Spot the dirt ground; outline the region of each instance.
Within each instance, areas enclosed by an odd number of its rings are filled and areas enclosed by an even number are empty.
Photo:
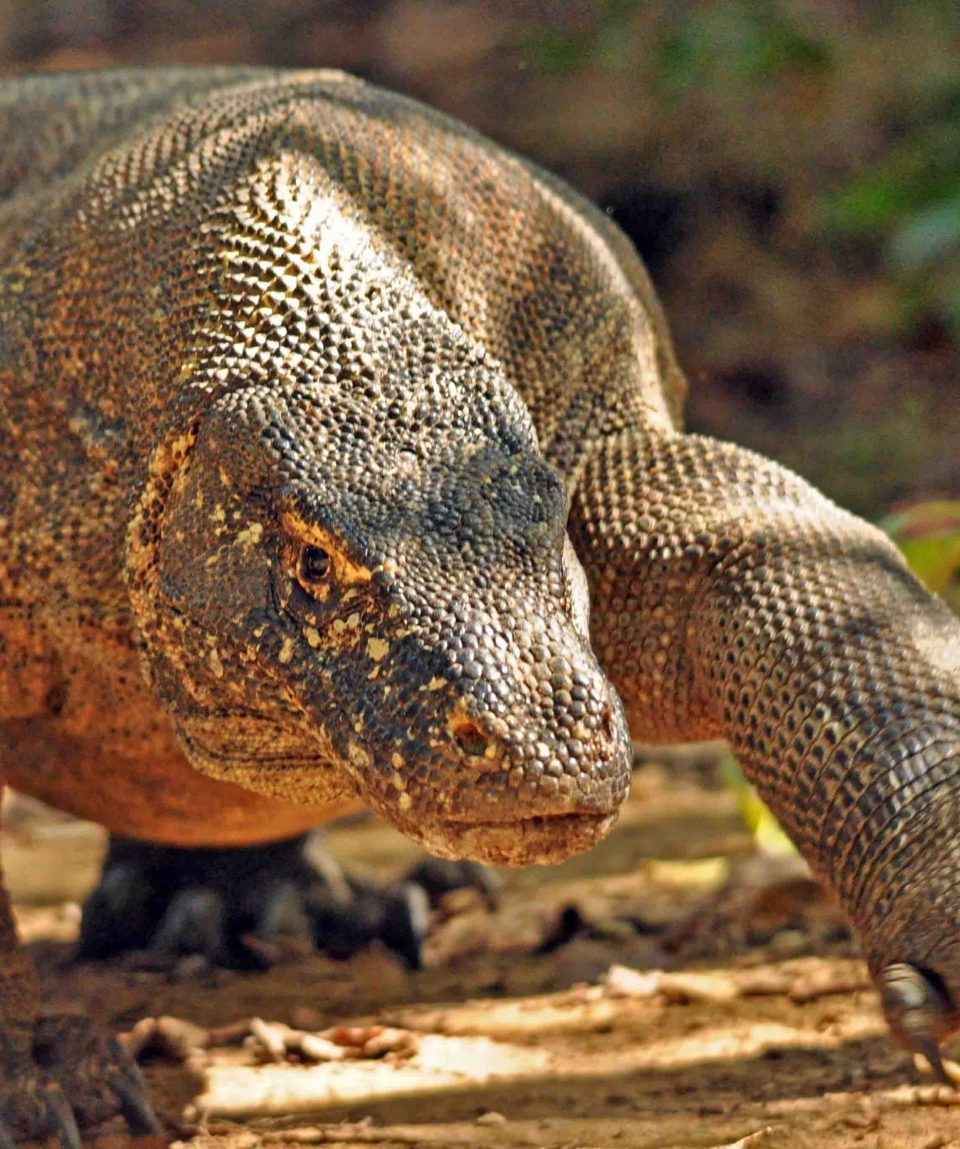
[[[67,960],[79,913],[77,903],[94,878],[102,846],[100,831],[86,824],[21,816],[8,819],[3,845],[22,927],[55,1000],[133,1036],[158,1110],[177,1138],[194,1149],[248,1149],[303,1145],[623,1147],[627,1149],[867,1146],[930,1149],[960,1144],[960,1109],[955,1096],[922,1080],[889,1040],[847,932],[793,859],[758,857],[738,817],[733,797],[687,761],[642,767],[620,824],[599,848],[558,868],[506,872],[504,905],[492,916],[468,893],[449,895],[429,944],[427,969],[407,974],[387,952],[370,950],[344,964],[319,956],[291,956],[268,974],[241,974],[186,964],[165,973],[136,968],[135,964],[70,967]],[[330,842],[343,863],[386,875],[401,873],[417,848],[368,819],[333,828]],[[102,1135],[99,1149],[122,1149],[124,1137]],[[150,1026],[143,1018],[179,1018]]]

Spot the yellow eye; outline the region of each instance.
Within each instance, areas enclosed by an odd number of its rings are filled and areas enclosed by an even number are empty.
[[[327,551],[316,545],[309,544],[302,547],[297,564],[297,578],[301,585],[308,593],[312,593],[319,587],[326,583],[332,573],[333,565],[331,558]]]

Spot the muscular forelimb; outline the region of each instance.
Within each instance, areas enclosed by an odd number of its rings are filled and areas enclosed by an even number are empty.
[[[837,894],[858,933],[894,1031],[907,1045],[926,1054],[960,1022],[960,905],[957,894],[960,865],[960,622],[910,574],[896,549],[879,531],[835,506],[786,469],[742,449],[698,436],[666,436],[627,431],[606,441],[590,458],[575,497],[570,527],[590,579],[594,606],[593,641],[601,662],[620,690],[636,737],[661,742],[726,737],[749,776],[821,879]],[[923,980],[913,986],[896,969],[905,965]]]

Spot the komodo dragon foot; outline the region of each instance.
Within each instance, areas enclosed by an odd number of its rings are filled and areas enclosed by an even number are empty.
[[[34,1029],[31,1051],[0,1033],[0,1149],[15,1149],[22,1142],[56,1137],[66,1149],[81,1149],[80,1131],[122,1114],[133,1135],[163,1133],[146,1095],[144,1082],[133,1059],[115,1038],[102,1039],[87,1018],[76,1015],[41,1016]]]
[[[948,1074],[940,1052],[940,1041],[951,1033],[951,1019],[954,1009],[948,993],[941,980],[929,971],[924,971],[909,963],[890,963],[879,978],[883,1008],[892,1032],[902,1045],[913,1054],[920,1054],[927,1062],[933,1075],[940,1083],[950,1086],[959,1084]]]
[[[422,945],[428,930],[430,905],[452,888],[478,888],[491,908],[495,907],[499,884],[493,873],[474,863],[430,859],[420,863],[403,880],[378,887],[343,873],[317,833],[251,847],[183,848],[112,836],[101,880],[85,906],[75,957],[79,960],[100,959],[128,951],[144,951],[161,959],[199,954],[220,965],[236,968],[265,968],[271,964],[275,943],[282,940],[304,942],[338,958],[346,958],[378,939],[414,970],[422,966]]]

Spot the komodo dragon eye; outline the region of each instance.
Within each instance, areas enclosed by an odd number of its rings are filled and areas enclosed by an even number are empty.
[[[303,546],[298,557],[297,568],[297,579],[304,590],[308,593],[313,593],[328,580],[332,572],[333,566],[331,558],[327,551],[316,545],[309,544]]]
[[[348,541],[338,534],[313,521],[308,521],[294,511],[285,511],[282,522],[283,530],[280,554],[281,563],[284,574],[312,603],[332,606],[345,594],[369,586],[373,572],[358,557]]]

